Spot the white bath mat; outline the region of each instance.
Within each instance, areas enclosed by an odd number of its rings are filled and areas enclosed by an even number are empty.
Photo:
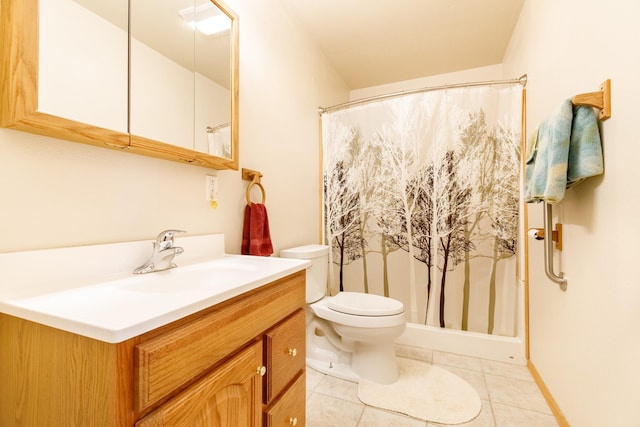
[[[358,397],[365,404],[396,412],[427,421],[445,424],[458,424],[470,421],[480,413],[481,407],[481,402],[477,393],[469,384],[456,375],[446,370],[421,361],[402,358],[397,358],[400,372],[400,377],[398,381],[389,385],[383,385],[366,380],[360,380],[358,388]]]

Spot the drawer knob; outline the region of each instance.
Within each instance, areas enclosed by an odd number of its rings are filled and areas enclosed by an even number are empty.
[[[289,422],[290,425],[295,426],[297,425],[298,421],[296,417],[290,417]]]
[[[266,367],[264,366],[259,366],[257,369],[256,373],[260,376],[264,376],[266,373]]]
[[[289,348],[288,353],[290,356],[295,357],[297,354],[297,349],[295,348]]]

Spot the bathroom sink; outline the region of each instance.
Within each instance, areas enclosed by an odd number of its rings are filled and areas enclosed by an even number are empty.
[[[206,262],[198,263],[174,269],[143,275],[138,275],[111,282],[106,284],[117,291],[136,293],[181,293],[200,292],[208,289],[213,290],[222,289],[230,285],[233,286],[239,283],[246,283],[252,279],[252,275],[256,275],[260,268],[261,259],[255,259],[229,256]]]
[[[74,277],[63,274],[43,276],[29,277],[29,273],[16,267],[14,274],[9,270],[8,275],[12,280],[16,291],[0,295],[0,312],[15,316],[111,343],[120,342],[184,317],[304,269],[311,264],[307,261],[270,257],[261,257],[234,255],[218,255],[213,257],[209,256],[195,256],[191,258],[176,259],[178,268],[136,276],[130,270],[109,274],[102,274],[97,277],[91,275]],[[2,260],[4,254],[0,254],[0,267],[7,267],[14,264]],[[186,236],[181,243],[185,248],[185,254],[190,250]],[[70,287],[61,286],[62,281],[72,283]],[[32,258],[22,262],[26,265],[33,262]],[[56,271],[63,270],[58,262]]]

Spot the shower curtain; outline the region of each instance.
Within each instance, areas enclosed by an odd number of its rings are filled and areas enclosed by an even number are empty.
[[[331,246],[329,292],[348,291],[380,294],[403,301],[409,322],[508,336],[516,335],[517,285],[516,271],[519,222],[522,86],[514,84],[437,90],[401,96],[322,114],[324,233],[327,244]]]

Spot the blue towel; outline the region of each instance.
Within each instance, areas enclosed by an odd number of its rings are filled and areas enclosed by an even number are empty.
[[[565,193],[565,189],[580,182],[586,178],[603,172],[602,152],[597,118],[592,108],[587,106],[579,106],[574,109],[571,100],[565,100],[551,116],[542,122],[530,138],[527,144],[527,153],[525,171],[524,197],[526,202],[534,202],[545,201],[549,203],[556,203],[562,200]]]
[[[574,112],[569,151],[567,178],[567,189],[583,181],[587,178],[604,173],[602,148],[596,112],[591,107],[585,106],[579,106],[574,108]]]

